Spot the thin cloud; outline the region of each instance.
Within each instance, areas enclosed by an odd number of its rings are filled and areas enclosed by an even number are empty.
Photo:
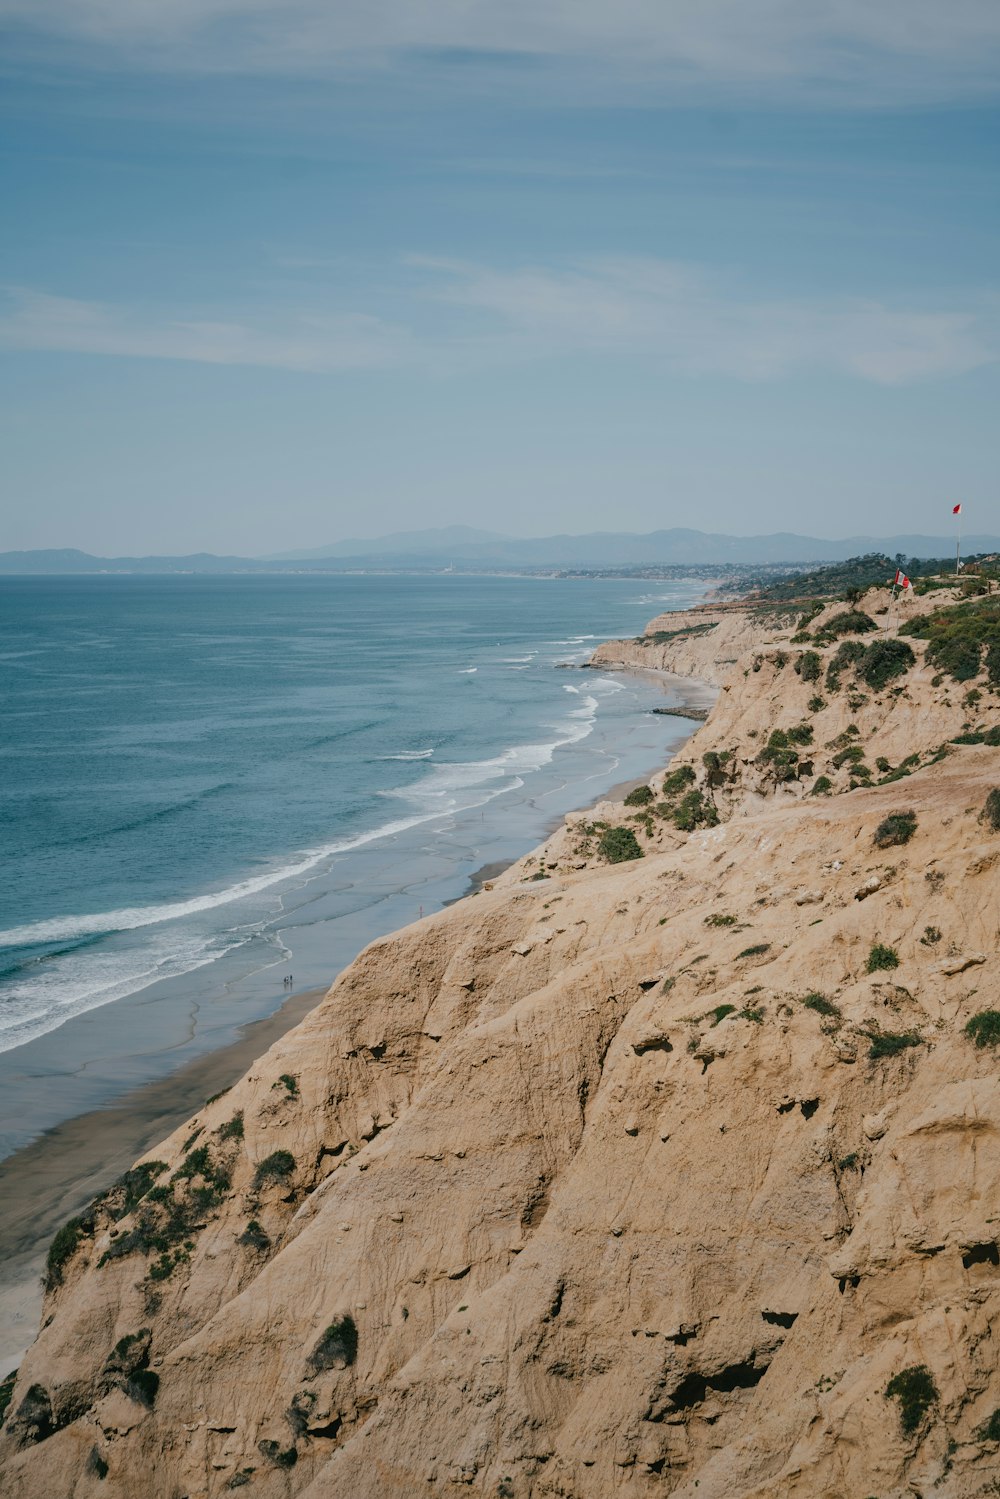
[[[747,86],[781,95],[878,104],[960,98],[996,92],[1000,57],[1000,9],[993,0],[841,0],[616,0],[435,0],[284,0],[36,0],[0,0],[0,18],[6,18],[14,41],[26,47],[40,39],[93,46],[92,60],[137,62],[156,70],[314,75],[345,68],[408,69],[514,75],[539,63],[568,68],[588,87],[607,89],[614,80],[644,79],[681,100],[706,88]],[[552,85],[552,66],[539,74],[540,87]]]
[[[893,306],[874,299],[764,299],[741,295],[699,267],[648,258],[623,257],[514,269],[414,257],[406,265],[406,312],[394,319],[324,307],[311,312],[274,306],[250,316],[199,318],[71,299],[33,290],[13,290],[0,320],[0,348],[275,368],[314,374],[410,367],[444,376],[463,374],[482,367],[578,357],[609,361],[641,358],[681,377],[721,376],[754,383],[829,372],[875,384],[896,385],[963,375],[1000,359],[1000,297],[986,293],[955,307]]]
[[[30,289],[13,289],[8,292],[8,310],[0,319],[0,347],[24,351],[59,352],[222,365],[269,367],[312,374],[396,366],[405,360],[409,341],[406,333],[370,316],[341,313],[306,315],[296,312],[273,314],[263,319],[221,320],[155,315],[136,310],[58,296]]]

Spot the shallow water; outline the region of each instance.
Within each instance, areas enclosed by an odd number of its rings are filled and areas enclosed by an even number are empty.
[[[75,1085],[40,1111],[63,1118],[228,1037],[234,1026],[281,1003],[283,974],[294,972],[295,988],[327,983],[366,941],[454,898],[478,864],[526,852],[558,814],[594,800],[615,781],[650,771],[691,728],[647,712],[665,693],[660,680],[559,669],[585,659],[594,640],[638,633],[652,614],[693,601],[701,585],[461,576],[5,579],[0,587],[3,859],[0,864],[1,1155],[38,1128],[39,1109],[24,1110],[31,1082],[73,1073]]]

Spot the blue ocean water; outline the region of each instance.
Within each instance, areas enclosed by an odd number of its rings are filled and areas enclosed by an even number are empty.
[[[623,774],[652,769],[679,724],[647,715],[664,690],[656,681],[557,669],[584,659],[595,639],[638,633],[652,614],[693,601],[702,586],[621,581],[364,575],[330,576],[7,579],[0,582],[0,803],[3,855],[0,861],[0,1052],[20,1047],[97,1008],[216,964],[219,983],[266,971],[270,987],[294,964],[297,986],[334,977],[315,943],[302,973],[295,931],[399,895],[430,857],[435,869],[528,849],[552,814],[591,801]]]

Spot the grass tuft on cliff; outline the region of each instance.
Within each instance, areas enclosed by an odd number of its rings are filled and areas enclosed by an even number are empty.
[[[1000,1011],[989,1009],[978,1012],[965,1024],[964,1033],[980,1049],[987,1047],[995,1048],[1000,1042]]]

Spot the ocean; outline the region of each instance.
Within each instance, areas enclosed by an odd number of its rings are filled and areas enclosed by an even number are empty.
[[[31,578],[0,580],[0,653],[3,858],[0,862],[0,1053],[14,1053],[6,1079],[77,1073],[76,1104],[90,1104],[228,1038],[239,1023],[277,1008],[290,972],[296,989],[327,984],[364,943],[460,895],[476,867],[525,853],[564,811],[593,802],[616,781],[649,773],[691,729],[648,710],[669,701],[662,678],[576,671],[597,639],[638,634],[651,615],[695,601],[704,585],[607,580],[365,575],[353,576]],[[0,1156],[27,1137],[13,1085],[0,1121]],[[63,1031],[61,1053],[43,1043]]]

